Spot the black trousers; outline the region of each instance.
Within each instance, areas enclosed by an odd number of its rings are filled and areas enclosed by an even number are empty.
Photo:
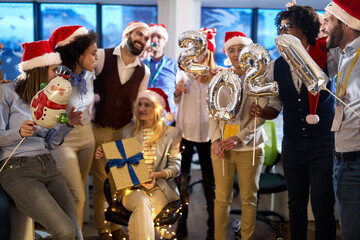
[[[204,191],[207,204],[208,219],[207,222],[208,226],[207,239],[208,240],[214,239],[214,204],[215,194],[214,190],[215,188],[213,171],[211,159],[211,142],[201,142],[201,143],[189,141],[185,139],[182,139],[182,146],[184,147],[184,151],[182,153],[181,172],[183,176],[185,175],[189,176],[188,179],[188,183],[190,178],[192,157],[194,152],[194,147],[196,147],[199,158],[202,176],[203,186]],[[186,223],[188,212],[186,208],[182,216],[179,221],[178,225],[178,229],[177,233],[178,237],[185,236],[187,235]]]
[[[334,206],[335,200],[334,196],[332,176],[334,139],[332,135],[317,138],[316,140],[310,140],[303,136],[300,141],[296,142],[286,138],[283,139],[281,155],[284,169],[285,178],[288,189],[288,203],[290,222],[290,234],[292,240],[305,240],[307,237],[307,225],[308,221],[307,208],[310,194],[310,199],[313,213],[315,220],[315,240],[335,240],[336,236],[336,229],[334,213]]]

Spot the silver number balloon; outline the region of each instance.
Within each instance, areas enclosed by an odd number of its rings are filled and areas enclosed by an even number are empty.
[[[241,98],[241,79],[233,71],[227,70],[222,70],[217,73],[212,79],[209,85],[208,92],[208,110],[210,115],[214,118],[227,121],[235,117],[239,109]]]
[[[240,53],[239,60],[239,65],[244,71],[248,70],[245,76],[244,82],[246,91],[249,96],[259,97],[274,96],[278,95],[279,90],[277,82],[265,83],[260,82],[260,79],[265,76],[268,70],[267,66],[270,62],[270,58],[269,54],[265,48],[259,44],[253,43],[244,47]]]
[[[290,66],[296,73],[311,94],[316,95],[323,89],[325,89],[328,81],[328,77],[316,63],[307,52],[303,46],[298,38],[289,34],[285,34],[275,38],[275,43],[280,53]]]
[[[202,34],[198,32],[194,31],[186,31],[180,35],[178,39],[178,43],[181,48],[187,48],[186,50],[180,53],[178,60],[179,67],[184,71],[198,74],[203,75],[207,74],[209,71],[209,66],[204,65],[194,62],[199,58],[203,57],[206,53],[207,45],[207,41],[206,37]]]

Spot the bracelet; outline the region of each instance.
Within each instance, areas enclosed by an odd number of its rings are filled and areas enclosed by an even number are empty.
[[[66,125],[67,127],[74,128],[76,126],[74,125],[70,125],[67,121]]]

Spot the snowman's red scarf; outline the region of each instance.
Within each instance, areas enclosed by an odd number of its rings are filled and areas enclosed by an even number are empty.
[[[308,52],[309,54],[312,58],[318,65],[321,69],[324,69],[327,62],[327,54],[326,41],[326,37],[322,37],[324,38],[318,39],[316,40],[315,45],[310,45]],[[308,92],[309,104],[310,110],[310,114],[316,114],[317,105],[320,92],[315,96]]]
[[[37,120],[39,120],[43,115],[43,113],[44,107],[48,107],[46,108],[57,110],[66,109],[68,104],[58,104],[48,99],[47,95],[43,92],[45,91],[40,91],[38,97],[33,99],[31,107],[35,107],[34,108],[38,107],[36,111],[34,111],[34,114]]]

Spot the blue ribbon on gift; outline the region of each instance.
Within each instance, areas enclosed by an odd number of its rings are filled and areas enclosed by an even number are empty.
[[[132,181],[134,185],[135,186],[139,184],[140,184],[140,182],[136,175],[136,174],[134,170],[131,165],[131,164],[135,164],[135,165],[139,164],[139,160],[142,160],[143,158],[143,154],[140,152],[128,158],[126,156],[124,148],[122,141],[117,141],[115,142],[120,153],[122,157],[122,159],[110,159],[107,164],[107,167],[111,168],[116,166],[118,168],[123,167],[127,162],[128,168],[128,170]]]

